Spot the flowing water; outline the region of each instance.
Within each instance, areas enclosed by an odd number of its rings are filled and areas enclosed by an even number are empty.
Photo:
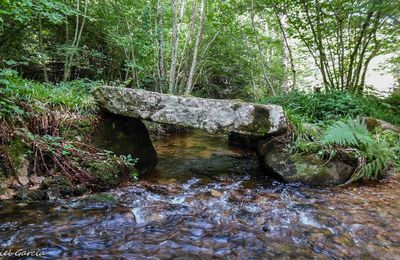
[[[400,203],[398,192],[400,186],[396,183],[361,187],[320,189],[297,185],[282,184],[265,177],[259,170],[254,154],[227,145],[227,140],[221,136],[211,136],[201,132],[194,132],[184,135],[160,138],[154,142],[159,158],[158,169],[133,185],[110,192],[117,201],[80,204],[78,199],[41,203],[17,204],[10,202],[0,202],[0,248],[43,249],[49,259],[61,257],[108,259],[118,256],[122,259],[169,259],[174,258],[197,259],[222,258],[232,259],[301,258],[335,259],[346,258],[400,259]]]

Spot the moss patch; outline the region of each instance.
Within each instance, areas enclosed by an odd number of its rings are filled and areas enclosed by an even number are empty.
[[[19,167],[20,167],[25,155],[28,153],[29,149],[20,139],[14,138],[11,143],[7,146],[7,150],[14,167],[17,169]]]
[[[109,194],[104,194],[98,193],[100,194],[92,194],[88,196],[88,197],[84,199],[85,202],[91,204],[112,204],[116,203],[117,200],[116,199],[113,195]]]
[[[296,171],[295,178],[300,181],[304,181],[311,184],[315,183],[316,184],[322,183],[327,180],[331,178],[329,171],[323,164],[323,163],[314,156],[310,156],[294,155],[293,159]]]
[[[93,161],[89,163],[89,171],[98,178],[99,182],[101,185],[109,188],[113,188],[118,186],[123,181],[123,177],[121,171],[121,167],[118,158],[113,158],[113,159],[106,161]]]

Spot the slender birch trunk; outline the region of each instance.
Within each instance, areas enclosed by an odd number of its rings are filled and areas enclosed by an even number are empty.
[[[80,24],[80,18],[79,20],[80,14],[79,15],[80,10],[80,0],[77,0],[76,17],[76,22],[75,26],[74,39],[72,43],[72,48],[76,50],[79,46],[83,30],[85,23],[88,5],[88,0],[85,0],[84,10],[82,20]],[[63,80],[65,81],[69,80],[70,77],[72,64],[75,53],[73,52],[68,56],[67,56],[65,61],[64,68],[64,73]]]
[[[159,78],[160,90],[162,93],[162,89],[161,86],[165,79],[165,74],[164,47],[163,26],[163,11],[162,7],[161,0],[157,0],[157,23],[158,43],[158,70]]]
[[[257,32],[255,24],[254,15],[255,17],[254,10],[254,0],[252,0],[251,5],[251,17],[252,25],[255,36],[259,54],[262,68],[263,76],[266,83],[270,89],[273,96],[275,96],[275,92],[267,74],[264,60],[264,56],[262,50],[259,38]]]
[[[179,21],[178,20],[178,9],[177,0],[172,0],[173,14],[172,44],[171,59],[171,63],[169,77],[169,93],[174,94],[172,93],[175,93],[176,86],[175,88],[176,82],[176,72],[177,60],[179,41],[180,27],[183,20],[184,15],[185,11],[185,0],[181,0],[181,5]]]
[[[200,13],[200,22],[197,36],[193,54],[193,58],[192,63],[189,74],[185,92],[185,95],[189,95],[191,92],[193,88],[193,79],[195,74],[198,58],[199,47],[202,40],[204,28],[205,12],[205,0],[201,0]]]
[[[288,38],[286,32],[285,23],[282,15],[279,15],[277,11],[274,6],[274,12],[277,18],[277,19],[282,35],[285,48],[284,47],[285,52],[285,56],[289,59],[290,66],[292,74],[292,87],[295,88],[296,88],[297,73],[295,68],[293,54],[292,50],[289,44]],[[287,61],[286,64],[287,66]]]

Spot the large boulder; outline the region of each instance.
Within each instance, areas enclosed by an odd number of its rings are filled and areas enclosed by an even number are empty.
[[[92,136],[92,140],[98,148],[111,151],[118,155],[126,155],[130,154],[133,158],[137,158],[139,159],[136,166],[139,172],[144,173],[151,171],[157,164],[157,155],[152,143],[148,132],[143,122],[139,119],[106,113],[107,114],[103,114]]]
[[[299,182],[312,185],[337,185],[342,184],[349,180],[355,169],[354,163],[349,162],[337,159],[327,160],[319,158],[314,154],[306,154],[292,153],[288,144],[282,143],[271,140],[260,142],[258,152],[264,165],[272,174],[276,175],[283,180],[287,182]]]
[[[283,132],[286,128],[286,122],[282,107],[274,105],[262,105],[242,102],[234,100],[225,100],[207,99],[194,97],[167,95],[143,90],[104,86],[100,87],[93,91],[93,95],[102,109],[112,113],[166,124],[171,124],[194,128],[203,129],[209,132],[234,132],[256,136],[263,136]]]

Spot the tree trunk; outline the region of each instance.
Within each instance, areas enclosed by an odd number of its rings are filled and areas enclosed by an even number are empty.
[[[264,62],[264,57],[260,43],[260,42],[257,32],[258,34],[255,24],[254,15],[255,17],[254,10],[254,0],[252,0],[251,5],[251,20],[253,29],[255,36],[259,54],[262,67],[263,76],[266,83],[270,89],[273,96],[275,96],[275,92],[267,74]]]
[[[204,28],[205,12],[205,0],[201,0],[200,13],[200,22],[197,36],[193,54],[193,58],[192,63],[189,74],[185,92],[185,95],[189,95],[191,92],[193,88],[193,79],[195,74],[197,63],[199,47],[202,40]]]
[[[158,66],[159,84],[160,92],[162,92],[162,83],[163,83],[165,79],[165,75],[164,48],[163,25],[163,14],[162,9],[161,0],[157,0],[157,19],[158,47]]]
[[[180,26],[182,22],[184,16],[185,8],[185,0],[181,0],[181,7],[179,21],[178,20],[178,11],[177,0],[172,0],[173,15],[172,36],[172,44],[171,59],[171,63],[169,77],[169,93],[171,94],[175,93],[176,77],[176,73],[177,59],[179,43]]]
[[[192,34],[194,34],[195,30],[195,24],[197,17],[197,4],[195,1],[193,4],[193,10],[189,26],[189,31],[188,31],[182,55],[181,61],[179,66],[178,71],[177,81],[179,85],[179,89],[177,93],[182,94],[184,93],[187,82],[187,78],[189,73],[189,69],[190,63],[192,43]]]
[[[296,88],[296,84],[297,74],[294,63],[294,60],[292,50],[289,44],[288,39],[285,28],[283,18],[281,15],[279,15],[274,5],[274,12],[277,18],[277,19],[282,35],[285,48],[284,47],[285,52],[285,56],[289,59],[291,71],[292,73],[292,88]],[[287,59],[286,61],[286,67],[287,65]]]
[[[85,0],[84,12],[83,15],[81,25],[79,20],[80,4],[80,0],[77,0],[76,17],[76,22],[74,35],[74,39],[72,45],[72,47],[74,50],[70,55],[66,57],[66,60],[64,66],[64,74],[63,81],[67,81],[70,77],[72,64],[75,53],[74,53],[79,46],[83,30],[85,23],[88,5],[88,0]]]
[[[43,40],[42,23],[41,15],[40,13],[38,18],[39,28],[38,36],[39,42],[39,50],[42,56],[43,54]],[[41,60],[43,72],[45,82],[49,82],[49,80],[47,70],[46,61],[41,56]]]

